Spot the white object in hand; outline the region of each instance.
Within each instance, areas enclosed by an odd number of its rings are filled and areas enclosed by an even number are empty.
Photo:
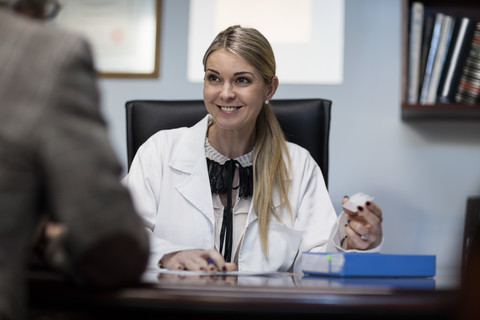
[[[350,197],[348,201],[343,205],[343,208],[353,212],[355,212],[358,210],[358,206],[364,206],[367,201],[372,201],[373,197],[364,193],[359,192],[361,193],[357,193]]]

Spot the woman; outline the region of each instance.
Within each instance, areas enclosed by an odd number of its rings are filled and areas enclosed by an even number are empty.
[[[275,74],[276,65],[272,49],[266,38],[255,29],[233,26],[220,33],[214,40],[204,55],[204,99],[209,115],[192,127],[161,131],[149,139],[138,151],[125,181],[151,235],[151,263],[164,268],[213,271],[221,270],[280,271],[299,271],[301,252],[352,249],[377,251],[382,240],[381,211],[371,200],[354,212],[345,209],[338,222],[319,167],[307,151],[297,145],[286,142],[269,102],[275,94],[279,81]]]

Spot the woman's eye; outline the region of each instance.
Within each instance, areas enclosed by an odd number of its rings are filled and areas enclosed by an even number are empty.
[[[212,74],[211,74],[207,76],[208,81],[211,82],[216,82],[220,80],[216,75]]]
[[[241,78],[237,78],[236,81],[237,83],[244,84],[248,84],[252,82],[247,78],[245,77],[239,77]]]

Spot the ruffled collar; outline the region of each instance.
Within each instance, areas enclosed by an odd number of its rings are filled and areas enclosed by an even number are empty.
[[[205,150],[206,156],[211,189],[212,193],[223,194],[228,192],[228,189],[239,189],[239,197],[245,198],[253,195],[253,172],[252,159],[253,151],[250,152],[234,159],[231,159],[221,154],[211,146],[207,137],[205,140]],[[228,183],[228,178],[233,180],[233,176],[229,177],[229,172],[234,172],[235,166],[239,171],[239,184],[235,187]]]

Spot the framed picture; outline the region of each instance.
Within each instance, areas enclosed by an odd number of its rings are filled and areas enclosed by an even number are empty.
[[[159,34],[161,11],[161,0],[97,0],[93,1],[59,0],[62,8],[53,23],[81,34],[91,43],[96,69],[101,77],[157,78],[159,73]]]
[[[277,74],[282,84],[300,84],[339,85],[343,83],[344,71],[344,50],[345,0],[244,0],[240,1],[224,0],[190,0],[188,52],[188,80],[192,82],[203,82],[204,71],[201,65],[203,55],[211,42],[218,33],[228,27],[235,24],[258,29],[270,42],[274,50],[277,63]]]

